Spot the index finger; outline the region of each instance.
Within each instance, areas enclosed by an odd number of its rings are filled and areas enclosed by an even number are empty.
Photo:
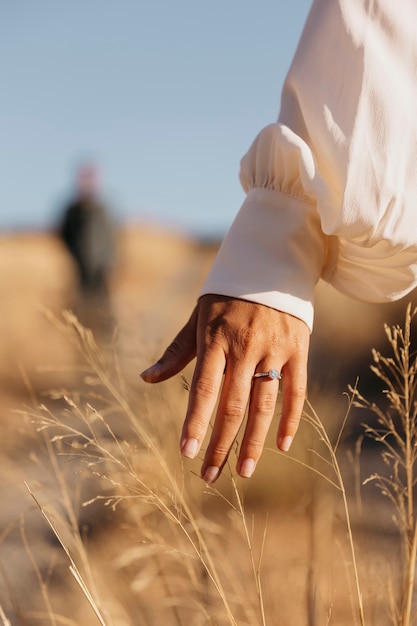
[[[224,352],[219,345],[215,344],[206,348],[202,356],[197,355],[197,361],[191,385],[188,406],[182,431],[180,447],[181,453],[188,458],[195,458],[200,449],[208,428],[211,417],[214,411],[221,386],[226,360]]]

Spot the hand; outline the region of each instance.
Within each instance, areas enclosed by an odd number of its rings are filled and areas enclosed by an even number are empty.
[[[298,427],[304,403],[307,378],[307,363],[310,332],[304,322],[297,318],[260,304],[219,295],[206,295],[201,297],[188,322],[167,349],[159,361],[141,374],[144,381],[151,383],[161,382],[178,373],[196,356],[197,358],[181,440],[181,452],[185,457],[194,458],[199,452],[220,392],[219,403],[216,418],[201,470],[201,477],[208,483],[214,482],[220,474],[248,408],[248,417],[237,463],[237,472],[243,477],[251,477],[261,455],[268,430],[275,411],[279,381],[265,377],[253,379],[254,373],[276,369],[282,373],[283,405],[276,445],[283,451],[288,451]]]

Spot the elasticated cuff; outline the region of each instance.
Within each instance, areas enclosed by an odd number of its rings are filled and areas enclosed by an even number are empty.
[[[259,303],[290,314],[304,321],[311,331],[313,326],[314,308],[314,290],[322,269],[324,252],[324,237],[321,231],[319,217],[314,204],[268,189],[255,188],[250,190],[230,229],[224,239],[200,295],[209,294],[225,295]]]

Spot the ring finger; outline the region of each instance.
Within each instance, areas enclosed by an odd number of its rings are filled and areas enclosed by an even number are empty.
[[[244,477],[248,478],[253,474],[263,449],[267,434],[271,424],[275,411],[279,387],[280,370],[272,368],[264,368],[260,366],[255,374],[253,378],[248,414],[248,418],[244,436],[241,447],[237,467],[238,474]]]

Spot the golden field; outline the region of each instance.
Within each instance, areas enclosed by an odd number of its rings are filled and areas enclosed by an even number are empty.
[[[181,376],[155,387],[146,386],[137,374],[155,360],[187,319],[217,246],[148,227],[133,227],[119,232],[117,262],[110,281],[110,311],[87,310],[78,299],[73,267],[60,241],[49,233],[4,234],[0,239],[0,395],[1,516],[0,535],[0,625],[63,625],[154,626],[187,625],[354,626],[361,623],[341,491],[298,461],[334,475],[316,433],[304,421],[289,459],[274,451],[274,432],[253,479],[245,482],[234,475],[233,458],[215,488],[207,488],[198,477],[198,462],[182,462],[176,449],[188,395]],[[359,389],[374,399],[381,393],[369,369],[372,347],[388,352],[383,322],[403,324],[407,302],[375,306],[352,302],[322,283],[318,288],[315,325],[310,352],[309,396],[332,441],[336,441],[349,403],[345,391],[359,377]],[[346,486],[366,621],[369,626],[391,625],[402,586],[400,542],[390,504],[373,485],[359,486],[368,475],[384,467],[378,447],[364,444],[359,460],[357,441],[369,416],[352,408],[337,454]],[[98,347],[73,317],[62,313],[73,310],[93,333]],[[183,373],[189,381],[192,365]]]

